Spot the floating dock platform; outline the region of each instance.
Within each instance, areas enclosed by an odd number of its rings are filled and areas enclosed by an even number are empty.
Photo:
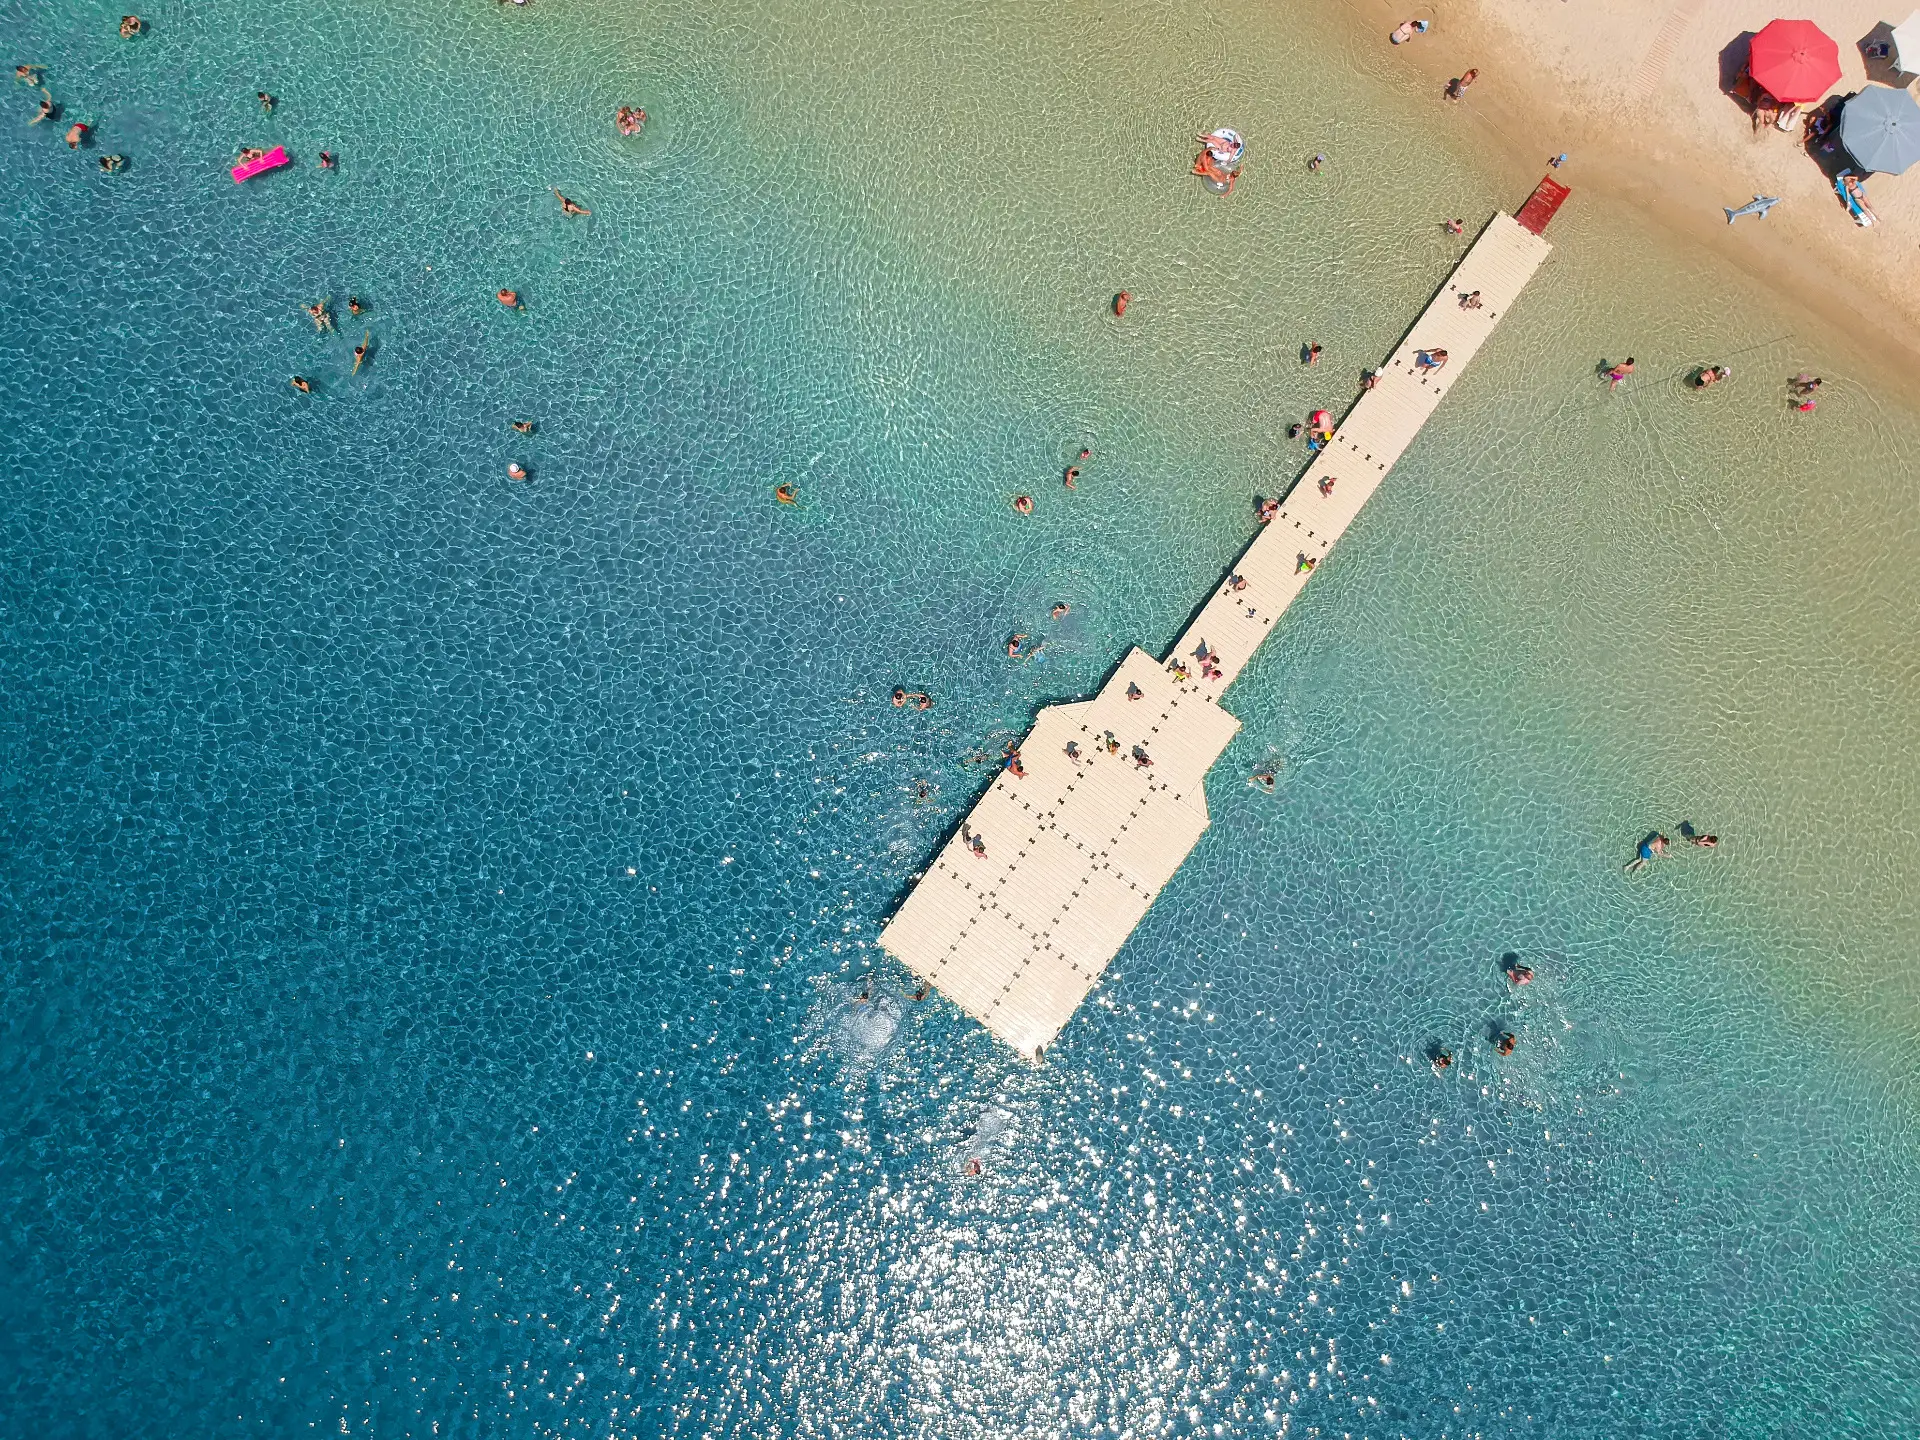
[[[1540,234],[1568,192],[1548,178],[1516,217],[1496,213],[1348,414],[1163,661],[1134,648],[1091,700],[1043,708],[1018,751],[1018,769],[1003,770],[935,858],[879,936],[882,947],[1021,1054],[1036,1060],[1073,1014],[1210,823],[1204,777],[1241,726],[1218,702],[1507,312],[1551,248]],[[1446,358],[1438,368],[1420,362],[1441,352]]]

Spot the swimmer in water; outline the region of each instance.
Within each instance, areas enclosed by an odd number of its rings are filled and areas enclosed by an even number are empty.
[[[98,163],[101,170],[107,173],[115,173],[124,168],[126,161],[126,156],[118,154],[101,157]]]
[[[1520,961],[1517,953],[1510,952],[1502,958],[1504,971],[1511,984],[1524,985],[1532,982],[1534,971]]]
[[[329,298],[314,302],[304,309],[314,324],[317,332],[331,331],[335,328],[332,314],[329,308]]]
[[[1034,509],[1034,502],[1031,496],[1022,494],[1015,497],[1012,502],[1013,508],[1022,515],[1030,515]]]
[[[90,134],[90,128],[83,122],[75,122],[68,130],[63,138],[70,149],[77,150],[88,138]]]
[[[1634,873],[1647,867],[1652,860],[1665,854],[1669,843],[1668,838],[1663,834],[1656,832],[1640,842],[1636,851],[1636,857],[1624,867],[1627,873]]]
[[[29,125],[35,125],[54,117],[57,112],[57,108],[50,94],[43,90],[43,96],[33,120],[29,121]]]
[[[502,288],[496,291],[496,300],[503,306],[516,309],[522,308],[520,298],[515,290]]]
[[[1464,221],[1457,218],[1446,221],[1444,227],[1448,234],[1457,236],[1462,234],[1464,229]]]
[[[1066,602],[1057,602],[1051,611],[1051,618],[1057,621],[1070,613],[1070,605]]]
[[[277,98],[266,92],[257,92],[257,99],[264,114],[271,114],[277,103]]]
[[[510,428],[515,432],[522,435],[532,435],[535,431],[535,422],[524,420],[517,420],[510,423]]]
[[[122,38],[132,38],[140,34],[144,28],[144,23],[140,17],[133,15],[127,15],[121,19],[119,32]]]
[[[1078,465],[1068,466],[1064,473],[1063,482],[1066,489],[1077,489],[1076,481],[1082,471]]]
[[[300,393],[305,394],[311,393],[312,387],[311,382],[305,378],[297,374],[291,377],[290,385]]]
[[[965,1162],[964,1173],[971,1178],[976,1178],[981,1176],[983,1172],[983,1165],[980,1157],[971,1157]]]
[[[319,152],[318,161],[319,168],[330,170],[336,168],[336,161],[334,156],[330,151],[323,150]]]
[[[1313,342],[1304,348],[1304,363],[1310,366],[1317,364],[1323,352],[1323,347],[1317,342]]]
[[[507,472],[510,480],[517,481],[526,481],[529,477],[528,472],[518,461],[508,463]]]
[[[1259,789],[1268,794],[1276,793],[1276,775],[1272,770],[1256,772],[1249,779],[1249,785]]]
[[[1019,658],[1021,645],[1029,636],[1024,633],[1014,633],[1006,643],[1006,653],[1009,658]]]
[[[1610,391],[1615,390],[1621,382],[1633,373],[1635,368],[1635,362],[1633,357],[1628,357],[1625,361],[1607,368],[1605,372],[1605,377],[1608,381]]]
[[[929,984],[924,983],[912,994],[911,999],[916,1002],[924,1001],[929,993],[931,988]]]
[[[798,495],[796,487],[790,483],[784,483],[776,487],[774,492],[779,503],[791,505],[797,502]]]
[[[365,308],[364,303],[356,296],[350,295],[347,302],[349,313],[355,316],[361,315]]]
[[[573,201],[554,188],[552,192],[561,203],[564,215],[573,216],[587,216],[593,212]]]
[[[1431,1056],[1432,1067],[1436,1074],[1441,1074],[1452,1065],[1454,1057],[1451,1052],[1441,1048],[1436,1048]]]
[[[38,87],[43,84],[43,77],[44,67],[32,64],[21,64],[16,66],[15,76],[16,82]]]
[[[1130,292],[1123,290],[1115,295],[1112,304],[1113,313],[1117,317],[1124,317],[1132,298]]]
[[[1516,1038],[1513,1033],[1503,1031],[1498,1037],[1495,1047],[1498,1054],[1503,1057],[1510,1056],[1516,1047]]]
[[[353,350],[354,364],[351,373],[357,375],[370,353],[370,330],[363,337],[363,341]]]

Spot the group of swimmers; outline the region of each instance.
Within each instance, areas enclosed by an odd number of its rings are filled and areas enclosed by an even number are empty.
[[[1530,984],[1535,976],[1532,968],[1522,962],[1517,952],[1509,952],[1501,957],[1502,971],[1509,984],[1516,987]],[[1517,1047],[1517,1035],[1503,1026],[1498,1026],[1491,1031],[1489,1037],[1497,1054],[1503,1058],[1512,1055]],[[1454,1053],[1436,1042],[1427,1054],[1435,1074],[1442,1074],[1454,1064]]]
[[[40,89],[41,96],[34,117],[28,122],[30,126],[57,119],[61,110],[45,83],[44,67],[36,64],[18,64],[15,73],[16,82]],[[69,149],[77,151],[83,146],[91,143],[92,126],[77,120],[69,126],[63,137]],[[124,155],[112,154],[99,158],[98,165],[103,173],[114,174],[125,168],[127,161]],[[122,20],[122,35],[138,34],[143,23],[137,17],[129,16]],[[136,27],[132,32],[127,29],[129,23]]]
[[[616,112],[616,129],[621,136],[630,137],[639,135],[647,120],[646,110],[632,106],[621,106]]]
[[[1006,642],[1006,654],[1008,658],[1029,661],[1038,657],[1044,652],[1045,640],[1034,641],[1029,647],[1027,643],[1031,637],[1025,632],[1014,632]]]
[[[332,333],[337,330],[331,306],[331,296],[302,307],[318,333]],[[370,329],[365,332],[361,342],[354,347],[351,374],[357,375],[372,354]],[[290,385],[300,394],[312,394],[313,384],[309,378],[296,374],[290,378]],[[349,295],[347,302],[348,313],[358,317],[365,313],[366,304],[357,296]]]
[[[1092,457],[1090,448],[1084,448],[1079,452],[1076,463],[1067,466],[1061,476],[1064,489],[1075,490],[1079,487],[1077,483],[1083,472],[1083,464]],[[1035,512],[1036,504],[1033,495],[1022,493],[1013,497],[1011,504],[1017,514],[1030,515]]]
[[[1635,873],[1645,869],[1656,859],[1664,857],[1669,851],[1670,839],[1663,833],[1656,831],[1643,838],[1636,847],[1635,857],[1623,867],[1627,873]],[[1682,839],[1692,847],[1711,850],[1718,846],[1718,835],[1697,832],[1690,822],[1683,822],[1680,828]]]
[[[1290,439],[1299,439],[1304,435],[1310,452],[1318,452],[1331,440],[1335,432],[1335,425],[1331,413],[1323,408],[1313,412],[1305,423],[1297,422],[1290,425],[1286,435]],[[1313,359],[1317,360],[1321,348],[1316,345],[1311,347]],[[1367,378],[1363,376],[1363,390],[1372,388]]]

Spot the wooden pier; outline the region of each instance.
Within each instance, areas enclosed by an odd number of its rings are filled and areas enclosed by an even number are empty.
[[[1204,778],[1240,726],[1217,702],[1484,343],[1552,248],[1539,234],[1567,192],[1548,179],[1516,218],[1497,213],[1321,450],[1164,660],[1132,649],[1094,699],[1043,708],[1018,752],[1020,773],[1004,769],[942,849],[879,936],[885,949],[1020,1053],[1036,1060],[1072,1015],[1209,824]],[[1419,359],[1446,354],[1438,369]]]

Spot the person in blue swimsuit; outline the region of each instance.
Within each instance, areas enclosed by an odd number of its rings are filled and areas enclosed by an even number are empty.
[[[1647,867],[1653,859],[1665,854],[1669,843],[1667,837],[1663,834],[1656,832],[1639,842],[1635,859],[1625,866],[1626,873],[1634,873]]]

